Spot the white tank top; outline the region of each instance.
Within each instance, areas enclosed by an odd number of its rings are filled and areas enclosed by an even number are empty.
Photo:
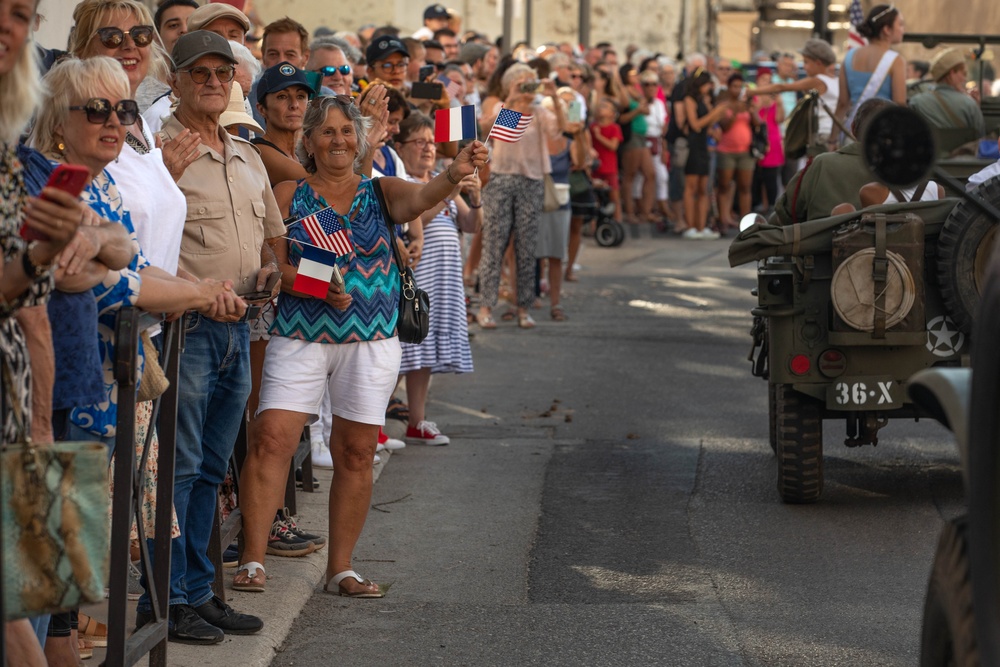
[[[821,100],[833,111],[835,111],[839,100],[839,83],[838,78],[824,74],[818,74],[817,77],[826,85],[827,91],[821,95]],[[829,135],[833,133],[833,121],[831,116],[824,110],[822,106],[817,106],[818,120],[818,133]]]
[[[919,200],[920,201],[934,201],[938,200],[938,185],[933,180],[929,180]],[[906,197],[907,201],[911,200],[917,188],[915,187],[899,191]],[[892,192],[890,191],[886,199],[883,203],[886,204],[898,203],[898,200]]]

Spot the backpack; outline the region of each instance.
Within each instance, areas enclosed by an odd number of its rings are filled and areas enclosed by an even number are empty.
[[[815,143],[818,132],[818,121],[817,110],[819,97],[817,91],[809,91],[798,102],[788,117],[784,140],[785,155],[787,159],[797,159],[806,155],[808,148]]]

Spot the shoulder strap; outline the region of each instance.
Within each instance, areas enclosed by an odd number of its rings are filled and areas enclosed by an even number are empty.
[[[940,107],[944,110],[946,114],[955,126],[959,128],[964,129],[968,127],[967,123],[958,116],[937,89],[934,89],[933,94]]]
[[[383,219],[388,229],[391,248],[398,270],[402,273],[404,265],[400,256],[394,229],[395,225],[389,213],[382,189],[380,183],[380,179],[371,179],[371,183],[373,191],[379,203]]]

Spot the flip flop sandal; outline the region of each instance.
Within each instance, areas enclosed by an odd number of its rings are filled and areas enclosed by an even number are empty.
[[[518,326],[523,329],[530,329],[535,328],[536,324],[533,318],[529,314],[525,314],[518,317]]]
[[[397,420],[407,422],[409,421],[409,410],[407,405],[399,398],[393,398],[389,401],[385,417]]]
[[[327,581],[323,590],[329,593],[351,598],[366,599],[370,599],[381,598],[385,596],[385,591],[381,590],[374,582],[364,579],[353,570],[347,570],[337,574]],[[341,583],[348,577],[353,578],[364,586],[365,590],[354,593],[348,593],[341,587]],[[331,584],[337,588],[331,591]]]
[[[568,319],[564,312],[563,308],[560,306],[553,306],[550,311],[551,319],[555,321],[565,321]]]
[[[82,613],[78,615],[78,637],[89,643],[94,647],[107,647],[108,629],[106,625],[87,615]]]
[[[257,562],[249,562],[238,566],[234,578],[232,586],[234,590],[246,592],[265,592],[266,580],[266,573],[262,564]],[[246,583],[237,583],[236,578],[243,572],[247,572],[247,579]]]
[[[92,643],[83,639],[78,636],[78,654],[81,660],[87,660],[93,658],[94,648]]]
[[[514,320],[517,315],[515,309],[511,309],[504,312],[501,316],[501,320],[506,321],[510,321]]]
[[[492,315],[484,315],[480,313],[476,313],[475,319],[480,328],[485,329],[497,329],[497,324]]]

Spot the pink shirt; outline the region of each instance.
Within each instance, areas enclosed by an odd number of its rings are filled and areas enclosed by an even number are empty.
[[[744,153],[749,151],[752,138],[751,118],[749,112],[738,112],[735,116],[729,129],[723,133],[718,142],[717,151],[724,153]],[[733,117],[732,112],[728,112],[729,117]]]

